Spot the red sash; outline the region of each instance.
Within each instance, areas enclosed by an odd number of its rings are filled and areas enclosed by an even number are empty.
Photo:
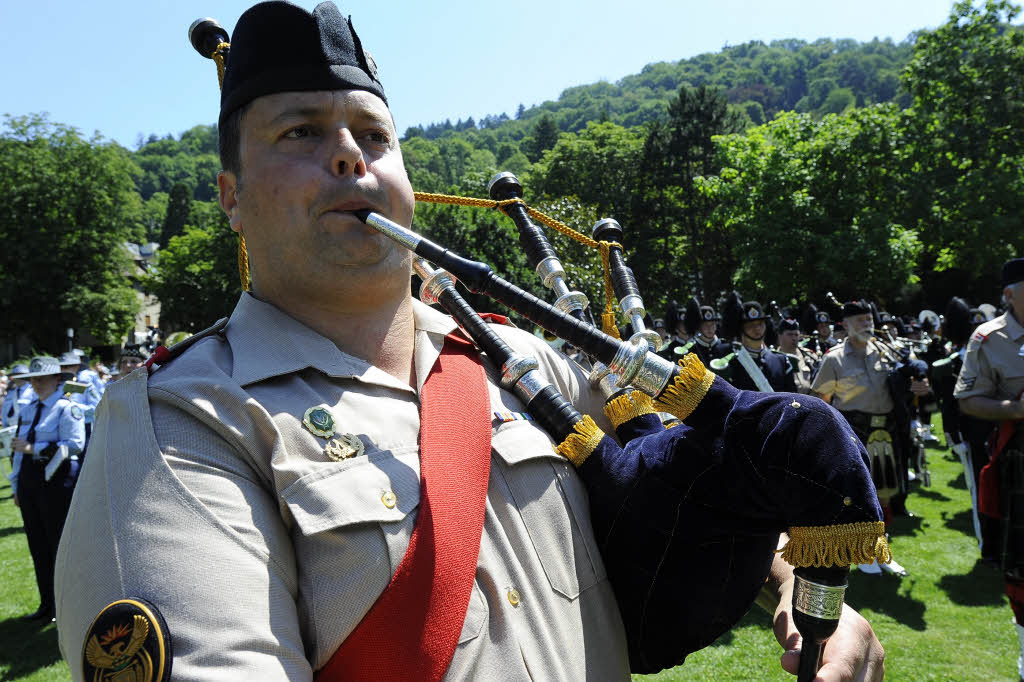
[[[464,622],[474,582],[484,520],[491,451],[491,414],[486,378],[478,353],[472,344],[451,334],[447,336],[441,353],[420,393],[420,500],[417,520],[407,550],[392,580],[370,610],[315,678],[319,682],[350,680],[441,680],[451,662]]]
[[[994,518],[1002,518],[1002,513],[1000,509],[1000,482],[998,458],[1001,453],[1014,434],[1019,422],[1015,420],[1008,420],[1001,422],[998,430],[989,438],[990,461],[981,469],[978,490],[978,500],[979,512]]]
[[[994,518],[1002,518],[1002,513],[1000,507],[1000,480],[998,466],[998,457],[1013,436],[1020,420],[1006,420],[1001,423],[997,432],[990,437],[989,441],[990,461],[981,470],[978,485],[978,504],[979,512]],[[1024,397],[1024,391],[1018,396],[1018,400]]]

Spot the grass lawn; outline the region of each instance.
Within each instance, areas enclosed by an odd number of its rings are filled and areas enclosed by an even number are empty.
[[[1016,680],[1017,641],[999,572],[980,561],[971,525],[969,502],[960,465],[942,451],[930,451],[931,488],[914,487],[907,506],[919,516],[896,521],[890,542],[896,559],[911,572],[908,578],[851,574],[847,601],[869,619],[885,648],[887,679],[902,681],[951,680]],[[70,675],[58,652],[55,626],[40,627],[17,620],[39,605],[33,571],[19,514],[4,477],[0,489],[0,680],[68,680]],[[771,632],[769,616],[755,606],[739,625],[713,645],[690,656],[684,665],[652,676],[635,676],[634,681],[663,682],[678,680],[794,680],[779,667],[780,648]]]

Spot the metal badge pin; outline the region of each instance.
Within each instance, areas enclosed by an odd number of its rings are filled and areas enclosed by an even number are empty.
[[[335,420],[328,406],[324,405],[320,405],[309,408],[305,413],[303,419],[303,425],[312,433],[317,436],[325,438],[331,438],[335,432]]]
[[[341,461],[362,455],[365,451],[365,447],[362,441],[358,437],[353,434],[344,434],[338,438],[332,439],[326,446],[324,451],[326,456],[333,461]]]

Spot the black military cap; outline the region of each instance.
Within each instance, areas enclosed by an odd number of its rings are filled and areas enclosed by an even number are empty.
[[[138,358],[142,360],[148,359],[149,355],[148,351],[140,344],[125,344],[120,354],[120,358],[131,357]]]
[[[800,331],[800,326],[797,320],[793,318],[784,318],[779,325],[779,332],[790,331]]]
[[[868,314],[872,312],[869,304],[863,300],[856,300],[843,304],[842,313],[842,317],[845,318],[857,315]]]
[[[824,311],[820,311],[815,314],[815,322],[819,324],[824,323],[831,323],[831,318],[828,312]]]
[[[742,322],[747,322],[763,320],[768,317],[764,312],[762,306],[756,301],[743,302]]]
[[[280,92],[351,89],[367,91],[388,102],[372,59],[364,50],[350,20],[343,18],[333,2],[322,2],[311,13],[288,2],[272,1],[257,4],[241,15],[233,33],[222,88],[220,123],[232,113],[259,97]]]
[[[971,308],[969,311],[969,324],[976,326],[988,321],[984,312],[978,308]]]
[[[1005,287],[1024,281],[1024,258],[1016,258],[1006,262],[1002,268],[1002,286]]]

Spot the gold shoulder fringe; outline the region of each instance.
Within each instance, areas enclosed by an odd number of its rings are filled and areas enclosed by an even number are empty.
[[[789,530],[789,540],[783,548],[775,551],[794,567],[828,567],[870,563],[876,559],[881,563],[890,563],[891,553],[886,539],[884,522],[879,521],[816,527],[794,527]]]
[[[626,422],[639,416],[654,413],[652,398],[641,391],[631,390],[616,397],[604,406],[604,412],[615,428]]]
[[[706,369],[695,353],[688,353],[678,363],[680,370],[673,383],[666,388],[653,404],[654,408],[659,411],[668,412],[683,421],[690,415],[704,397],[717,376]]]
[[[594,451],[605,434],[596,424],[589,415],[584,415],[582,420],[574,425],[575,433],[569,434],[561,444],[557,446],[556,450],[572,462],[578,469]]]

